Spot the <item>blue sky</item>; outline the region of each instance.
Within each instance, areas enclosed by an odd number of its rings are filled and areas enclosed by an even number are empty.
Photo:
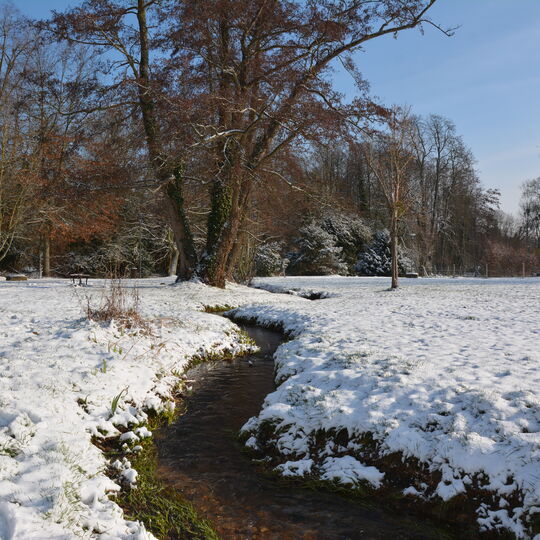
[[[418,114],[436,113],[451,119],[476,157],[479,174],[484,186],[501,189],[502,207],[511,213],[518,210],[520,185],[523,181],[540,175],[540,0],[439,0],[432,11],[432,19],[444,26],[460,26],[450,39],[434,28],[426,27],[424,36],[416,30],[401,34],[398,38],[388,37],[374,40],[366,44],[364,51],[356,54],[360,69],[371,85],[371,92],[388,104],[408,104]],[[338,74],[336,82],[345,93],[352,93],[354,86],[348,75]]]
[[[386,37],[369,42],[357,56],[360,69],[371,85],[371,91],[385,103],[410,105],[416,114],[436,113],[451,119],[478,160],[477,166],[483,186],[501,189],[503,210],[517,213],[520,183],[540,175],[540,0],[439,0],[432,11],[432,18],[445,27],[461,25],[450,39],[432,27],[427,27],[424,36],[415,29],[402,34],[397,39]],[[26,14],[35,17],[46,17],[51,9],[60,9],[78,4],[77,0],[12,0],[13,4]],[[347,74],[336,73],[336,86],[348,95],[354,94],[354,83]]]

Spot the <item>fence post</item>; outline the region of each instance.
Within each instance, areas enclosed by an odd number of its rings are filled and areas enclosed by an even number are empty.
[[[488,278],[489,276],[488,268],[488,264],[486,262],[485,269],[485,277]]]

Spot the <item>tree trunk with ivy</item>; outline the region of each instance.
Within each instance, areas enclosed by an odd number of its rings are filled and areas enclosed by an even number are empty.
[[[188,279],[192,277],[196,269],[197,259],[194,242],[186,212],[183,190],[183,166],[177,166],[172,168],[164,152],[160,128],[156,116],[156,105],[151,91],[149,41],[147,18],[147,5],[144,0],[138,0],[137,17],[139,29],[139,39],[140,47],[138,96],[149,155],[150,164],[160,184],[164,186],[164,197],[170,225],[178,252],[178,260],[177,273],[178,279]]]
[[[227,262],[231,251],[237,238],[240,222],[238,200],[238,179],[233,180],[230,173],[225,177],[218,178],[211,187],[211,204],[207,232],[206,252],[201,263],[201,277],[210,285],[223,288],[230,272]]]

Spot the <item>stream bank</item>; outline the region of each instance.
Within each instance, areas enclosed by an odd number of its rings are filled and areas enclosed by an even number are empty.
[[[446,534],[426,526],[418,519],[398,516],[384,509],[346,498],[337,493],[310,490],[265,474],[264,464],[253,462],[238,439],[238,431],[249,418],[259,413],[265,397],[274,390],[274,372],[273,353],[284,338],[278,332],[242,324],[243,328],[262,350],[258,353],[230,361],[207,362],[196,367],[188,372],[188,377],[193,380],[193,392],[185,398],[186,413],[178,418],[172,425],[156,433],[156,442],[158,453],[158,476],[169,485],[177,489],[197,508],[198,512],[208,518],[220,536],[225,539],[276,540],[280,539],[329,540],[435,539],[448,538]]]

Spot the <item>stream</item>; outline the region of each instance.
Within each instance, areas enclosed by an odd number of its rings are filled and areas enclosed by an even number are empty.
[[[334,493],[297,488],[261,474],[260,466],[251,460],[238,440],[238,433],[245,421],[259,413],[265,396],[274,389],[274,374],[273,353],[284,338],[279,333],[257,327],[241,326],[257,343],[262,350],[253,355],[226,362],[207,362],[189,371],[188,377],[194,380],[193,391],[186,399],[187,411],[170,426],[156,434],[159,459],[158,475],[181,491],[192,502],[201,515],[210,519],[220,537],[226,540],[287,540],[426,539],[442,538],[441,534],[423,525],[420,520],[386,511],[382,508],[365,506]]]

